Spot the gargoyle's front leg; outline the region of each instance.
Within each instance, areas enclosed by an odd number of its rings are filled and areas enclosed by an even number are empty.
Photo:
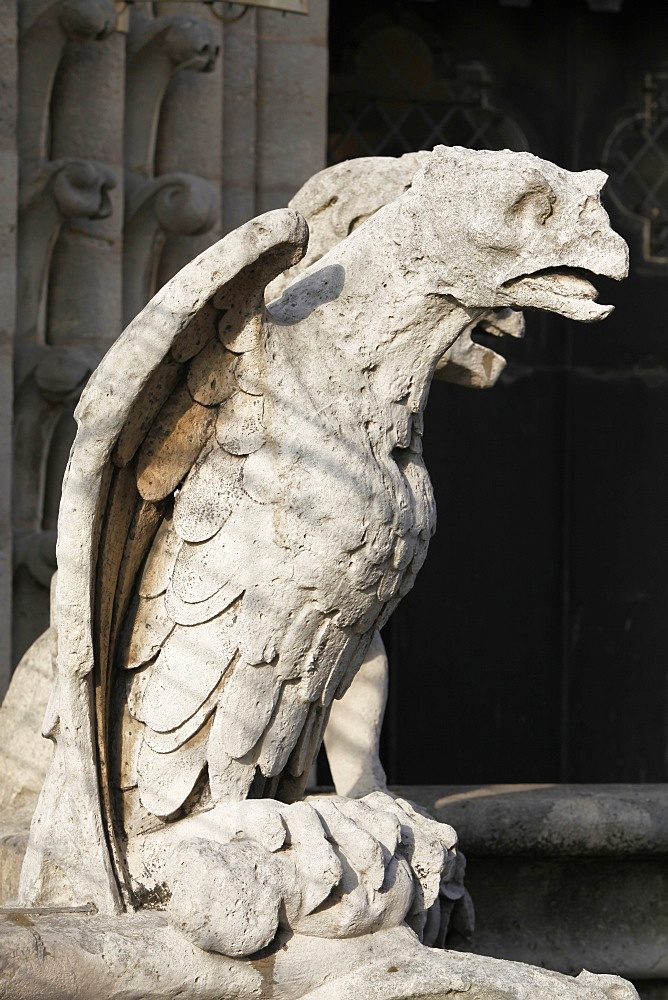
[[[472,902],[464,887],[465,857],[458,850],[456,864],[442,869],[440,890],[435,893],[428,883],[438,876],[438,865],[435,861],[450,828],[441,825],[411,803],[388,792],[385,772],[379,758],[380,736],[387,699],[389,671],[387,655],[380,634],[376,632],[362,666],[343,698],[333,703],[324,741],[337,795],[360,798],[373,808],[387,809],[399,816],[402,825],[404,845],[410,855],[418,889],[413,912],[407,919],[425,942],[443,947],[448,932],[456,932],[460,938],[468,939],[473,931],[474,915]],[[423,904],[426,895],[429,905]]]
[[[328,760],[337,794],[354,798],[359,798],[373,791],[386,790],[386,775],[379,758],[379,741],[387,699],[388,683],[388,664],[386,652],[380,634],[376,631],[367,655],[344,697],[333,702],[324,740]]]
[[[251,955],[270,944],[279,930],[327,939],[352,938],[401,925],[415,910],[419,887],[411,862],[417,856],[428,866],[431,858],[419,831],[407,851],[404,846],[405,831],[400,816],[384,807],[395,800],[372,806],[359,801],[335,796],[323,796],[289,804],[267,799],[223,800],[210,809],[145,835],[135,849],[167,902],[168,920],[201,949],[235,957]],[[440,844],[439,866],[432,865],[432,895],[437,894],[441,867],[446,861],[452,869],[456,863],[456,853]]]

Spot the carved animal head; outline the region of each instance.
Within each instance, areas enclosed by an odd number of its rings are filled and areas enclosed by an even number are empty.
[[[289,206],[302,214],[309,225],[309,239],[307,251],[298,263],[271,282],[266,291],[267,303],[277,299],[291,282],[385,206],[401,197],[410,187],[416,173],[433,155],[431,151],[423,150],[396,157],[386,156],[360,157],[335,164],[320,171],[307,180],[290,201]],[[476,342],[471,335],[477,327],[498,337],[522,337],[524,333],[524,318],[520,311],[505,308],[498,310],[488,310],[468,326],[446,352],[439,363],[434,378],[473,388],[486,388],[495,385],[506,364],[505,358],[493,349]]]
[[[581,321],[596,321],[608,315],[614,307],[597,305],[595,287],[576,271],[583,269],[619,280],[628,272],[628,249],[623,239],[613,231],[599,197],[607,175],[597,170],[570,172],[528,153],[481,151],[439,146],[414,178],[410,191],[402,198],[397,234],[405,266],[420,274],[432,293],[451,296],[468,308],[539,308]]]
[[[524,335],[524,320],[521,312],[508,307],[509,303],[551,309],[578,319],[601,319],[610,310],[593,304],[594,288],[580,277],[561,273],[538,274],[495,291],[489,257],[499,265],[503,283],[510,262],[527,258],[538,241],[547,267],[576,266],[609,274],[611,261],[616,278],[624,275],[626,247],[611,231],[598,197],[606,176],[594,170],[574,175],[528,154],[484,152],[439,147],[433,152],[421,151],[398,157],[363,157],[330,166],[310,178],[289,203],[308,220],[310,232],[308,251],[299,263],[267,286],[267,302],[279,297],[288,284],[387,204],[401,197],[411,186],[416,175],[419,212],[428,201],[428,216],[433,216],[434,184],[438,185],[438,222],[426,230],[431,243],[447,237],[464,206],[463,225],[458,222],[458,249],[467,248],[464,262],[449,258],[445,280],[456,284],[455,296],[466,305],[480,304],[480,281],[472,283],[469,273],[480,271],[491,283],[483,289],[486,302],[495,294],[505,299],[477,316],[443,355],[434,378],[476,388],[494,386],[505,365],[505,359],[491,347],[476,342],[472,335],[476,328],[499,337]],[[423,250],[425,227],[421,221],[417,237],[419,249],[418,266],[424,269]],[[596,241],[604,258],[603,267],[595,267]],[[408,216],[416,212],[416,198],[408,198]],[[509,192],[499,211],[499,195]]]

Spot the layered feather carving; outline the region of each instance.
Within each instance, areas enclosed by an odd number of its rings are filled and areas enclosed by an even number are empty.
[[[200,799],[265,795],[292,801],[300,796],[322,738],[332,700],[344,693],[366,654],[371,637],[422,557],[433,526],[433,498],[418,455],[420,429],[404,404],[377,398],[370,373],[360,389],[366,408],[361,412],[342,396],[335,407],[314,408],[289,347],[264,311],[262,293],[271,273],[270,250],[235,275],[190,317],[138,396],[118,439],[113,457],[120,470],[108,506],[123,564],[134,568],[131,583],[124,582],[123,606],[109,630],[114,682],[126,706],[123,723],[112,734],[117,813],[127,835],[146,827],[147,816],[169,821]],[[397,426],[397,413],[406,411],[404,432],[415,449],[402,451],[375,426],[379,416]],[[100,608],[113,604],[116,583],[106,581]],[[129,526],[141,515],[148,525],[135,540]]]

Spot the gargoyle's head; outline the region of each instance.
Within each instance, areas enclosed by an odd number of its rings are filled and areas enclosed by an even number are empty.
[[[613,231],[599,197],[607,175],[597,170],[570,172],[528,153],[475,151],[459,147],[438,146],[414,178],[412,187],[402,199],[397,238],[407,267],[421,274],[433,293],[451,296],[467,308],[539,308],[581,321],[604,319],[614,307],[596,304],[597,290],[579,271],[583,270],[621,280],[628,272],[628,249],[624,240]]]
[[[300,212],[307,220],[310,234],[307,251],[298,263],[276,278],[266,289],[266,302],[279,298],[283,291],[297,277],[387,204],[401,197],[410,188],[415,172],[433,156],[431,151],[424,150],[405,154],[399,157],[381,156],[360,157],[327,167],[310,178],[290,201],[289,206]],[[486,388],[495,384],[506,364],[505,359],[494,350],[475,341],[472,335],[477,328],[498,337],[523,335],[524,323],[522,312],[504,308],[496,310],[486,310],[461,333],[439,362],[435,375],[437,379],[475,388]]]

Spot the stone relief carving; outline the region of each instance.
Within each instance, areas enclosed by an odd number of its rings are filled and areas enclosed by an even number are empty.
[[[70,909],[40,922],[40,957],[31,934],[3,922],[16,997],[38,961],[45,996],[74,967],[81,995],[121,996],[128,988],[155,997],[151,980],[160,961],[160,996],[188,988],[197,996],[418,998],[465,990],[474,997],[635,997],[633,987],[614,977],[582,975],[574,979],[526,966],[424,948],[443,941],[449,887],[462,896],[456,834],[385,791],[382,774],[363,798],[302,796],[335,697],[353,710],[365,697],[348,698],[358,670],[378,668],[377,631],[412,585],[435,527],[433,495],[421,455],[422,415],[433,373],[460,335],[495,310],[535,307],[587,322],[609,315],[580,269],[620,279],[627,273],[627,246],[610,228],[598,195],[606,176],[596,170],[572,174],[530,155],[439,147],[423,161],[410,188],[330,249],[264,308],[265,287],[307,252],[308,226],[293,208],[261,215],[198,257],[160,291],[110,351],[83,392],[77,411],[79,428],[62,494],[54,625],[58,638],[58,679],[44,728],[57,747],[32,826],[19,892],[23,908]],[[369,723],[371,752],[378,719],[357,717],[358,732]]]
[[[157,286],[157,273],[160,266],[161,256],[169,234],[196,235],[210,230],[217,218],[219,195],[209,182],[197,176],[184,173],[167,174],[146,182],[133,193],[129,193],[126,205],[124,264],[124,315],[127,323],[140,310]]]
[[[213,165],[208,178],[160,166],[161,154],[174,143],[174,135],[159,135],[164,98],[181,71],[210,72],[218,56],[220,30],[199,17],[134,12],[129,40],[118,32],[115,6],[103,0],[33,1],[20,5],[20,64],[19,149],[21,157],[21,197],[18,236],[18,307],[15,358],[15,472],[13,486],[14,559],[13,656],[18,657],[48,622],[48,583],[55,566],[55,516],[68,451],[74,436],[73,408],[88,376],[122,327],[122,303],[129,320],[180,264],[160,270],[162,249],[173,232],[187,241],[180,252],[189,260],[203,245],[192,243],[192,235],[210,231],[219,217],[220,170]],[[199,110],[193,106],[190,124],[196,132]]]
[[[22,161],[42,161],[48,158],[50,104],[56,77],[68,39],[104,40],[114,29],[116,24],[116,13],[113,3],[106,0],[27,0],[18,6],[20,36],[19,53],[19,72],[22,84],[18,128],[19,151]]]
[[[220,194],[218,188],[205,178],[186,172],[172,172],[155,176],[158,153],[158,133],[163,103],[169,87],[177,71],[185,69],[207,74],[213,70],[220,49],[213,26],[202,20],[180,15],[149,16],[134,10],[129,38],[126,95],[125,139],[126,203],[123,296],[124,323],[128,323],[149,299],[158,286],[157,278],[165,245],[170,234],[196,235],[210,231],[219,216]]]
[[[127,91],[128,103],[125,119],[126,130],[125,143],[126,166],[129,171],[150,178],[154,173],[158,128],[162,104],[170,82],[177,70],[190,69],[199,72],[210,72],[215,64],[219,51],[218,41],[211,26],[199,19],[178,15],[153,17],[135,10],[128,43]]]
[[[65,153],[54,125],[55,91],[69,43],[101,43],[113,32],[117,18],[113,6],[103,0],[59,0],[55,3],[33,2],[20,5],[19,71],[22,84],[19,104],[18,139],[21,167],[17,251],[18,297],[15,354],[15,413],[13,434],[15,461],[12,489],[14,540],[14,576],[13,642],[16,653],[21,652],[48,621],[48,585],[55,566],[55,526],[46,513],[48,497],[58,497],[63,468],[53,475],[54,439],[71,441],[73,435],[62,419],[70,412],[86,379],[103,353],[77,344],[56,346],[51,335],[51,279],[62,235],[85,220],[99,220],[112,214],[110,194],[117,182],[116,172],[105,162]]]
[[[88,160],[72,160],[68,162],[48,161],[36,171],[25,175],[21,188],[18,249],[19,297],[21,304],[17,334],[19,338],[19,352],[27,341],[44,345],[46,341],[46,302],[53,251],[61,229],[68,219],[77,217],[93,219],[103,218],[111,213],[109,190],[116,186],[116,176],[105,165]],[[19,380],[26,360],[19,358]]]

